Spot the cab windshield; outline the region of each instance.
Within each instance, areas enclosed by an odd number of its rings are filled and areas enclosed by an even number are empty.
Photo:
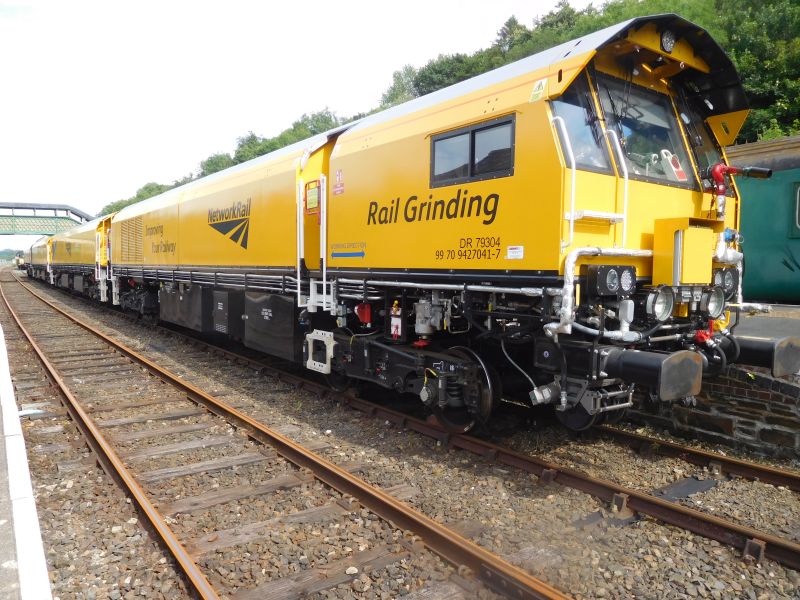
[[[696,182],[670,98],[666,95],[651,91],[633,84],[606,76],[598,77],[598,92],[608,128],[616,132],[626,161],[629,177],[684,187],[695,187]]]
[[[709,191],[714,187],[708,172],[709,168],[715,164],[722,162],[722,154],[714,138],[697,107],[692,105],[693,104],[682,94],[678,102],[678,110],[692,148],[705,191]],[[733,196],[732,186],[728,186],[726,195]]]

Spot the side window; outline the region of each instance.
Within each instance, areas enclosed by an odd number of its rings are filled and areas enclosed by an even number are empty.
[[[606,143],[605,144],[593,101],[590,94],[587,80],[585,75],[580,75],[575,80],[560,97],[551,102],[551,107],[554,115],[563,118],[575,158],[576,166],[580,169],[594,171],[611,172]],[[558,130],[564,156],[568,155],[565,141]]]
[[[508,171],[512,166],[512,132],[511,123],[503,124],[476,131],[474,135],[473,175],[480,175]]]
[[[439,183],[461,181],[469,177],[470,149],[470,143],[469,134],[462,134],[451,137],[440,139],[434,142],[434,168],[433,181]]]
[[[513,175],[514,155],[514,116],[499,119],[432,137],[431,187],[436,187]]]

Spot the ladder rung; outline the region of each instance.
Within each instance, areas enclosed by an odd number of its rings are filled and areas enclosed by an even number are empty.
[[[586,210],[580,210],[575,212],[574,220],[591,219],[602,220],[606,220],[612,223],[619,223],[625,220],[625,214],[600,211]],[[565,220],[572,220],[572,213],[569,212],[565,213]]]

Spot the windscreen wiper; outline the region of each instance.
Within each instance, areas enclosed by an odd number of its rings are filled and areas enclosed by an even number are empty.
[[[616,107],[613,97],[608,86],[604,84],[603,88],[604,87],[610,102],[612,110],[612,114],[614,115],[617,129],[619,134],[620,143],[623,147],[625,144],[625,138],[622,125],[622,121],[623,115],[619,114]]]

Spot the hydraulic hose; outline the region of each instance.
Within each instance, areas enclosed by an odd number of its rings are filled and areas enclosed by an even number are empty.
[[[727,358],[725,353],[719,345],[715,345],[711,350],[715,355],[719,357],[719,364],[714,364],[710,359],[708,362],[708,373],[713,376],[715,376],[723,372],[727,366]]]

